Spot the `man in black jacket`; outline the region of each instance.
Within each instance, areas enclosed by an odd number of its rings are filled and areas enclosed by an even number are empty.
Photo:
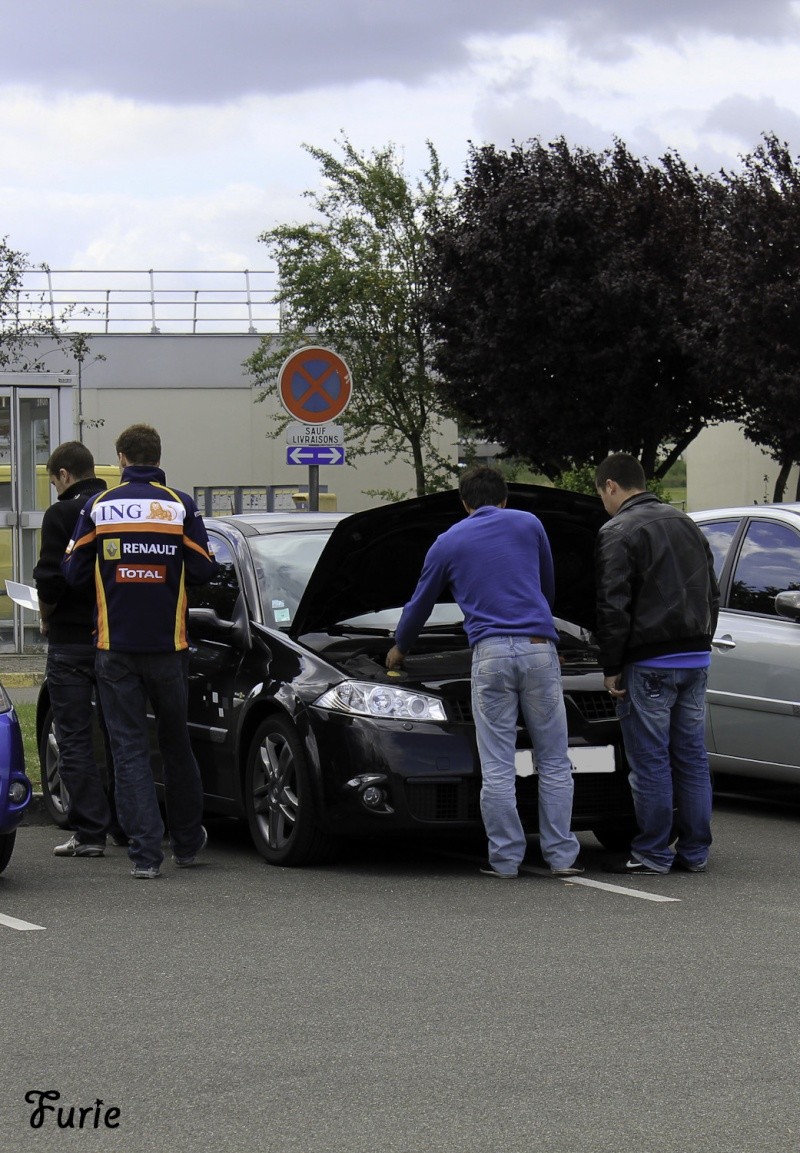
[[[612,871],[633,874],[664,874],[674,867],[692,872],[705,871],[711,838],[711,783],[705,744],[705,694],[711,644],[720,604],[711,551],[702,532],[687,515],[647,492],[644,471],[636,458],[620,452],[605,459],[596,470],[595,485],[611,520],[600,529],[596,545],[597,633],[606,687],[616,701],[630,772],[630,780],[639,832],[631,844],[630,858]],[[673,808],[677,807],[677,845],[672,847]]]
[[[116,842],[124,843],[124,836],[117,823],[113,805],[113,770],[107,753],[110,791],[107,795],[95,757],[92,732],[95,650],[92,640],[95,597],[92,590],[75,590],[68,587],[61,570],[61,562],[82,507],[90,496],[106,489],[105,482],[95,477],[93,456],[82,443],[74,441],[57,446],[47,463],[48,476],[58,495],[58,501],[47,509],[43,516],[40,556],[33,573],[39,597],[42,634],[48,638],[47,680],[59,749],[59,771],[67,796],[67,813],[74,835],[53,850],[56,856],[74,857],[102,857],[109,832]]]

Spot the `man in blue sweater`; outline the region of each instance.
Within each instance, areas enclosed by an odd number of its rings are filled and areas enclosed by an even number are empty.
[[[404,610],[386,663],[389,670],[400,666],[447,585],[464,614],[465,629],[472,651],[472,705],[482,772],[481,811],[489,843],[489,863],[481,872],[497,878],[516,877],[527,847],[517,808],[515,758],[517,717],[521,711],[532,740],[539,785],[539,833],[542,853],[554,876],[572,876],[584,871],[576,862],[580,845],[571,830],[573,786],[560,668],[556,650],[557,634],[553,620],[554,578],[551,548],[542,524],[532,513],[506,509],[507,487],[501,474],[488,466],[475,466],[462,473],[458,491],[468,516],[439,537],[429,549],[416,590]]]

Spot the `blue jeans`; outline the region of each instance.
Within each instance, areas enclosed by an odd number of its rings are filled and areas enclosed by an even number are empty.
[[[540,846],[544,858],[551,868],[569,867],[577,857],[580,845],[570,829],[573,794],[572,766],[567,754],[568,736],[560,667],[553,643],[533,643],[526,637],[500,636],[483,639],[474,646],[472,664],[472,702],[483,781],[480,799],[482,816],[489,843],[489,862],[498,872],[516,873],[526,851],[526,841],[516,804],[516,779],[515,758],[517,722],[520,710],[531,737],[538,774]]]
[[[107,833],[121,834],[114,806],[114,779],[112,759],[106,747],[107,786],[97,763],[93,734],[93,691],[95,687],[95,647],[91,644],[52,644],[48,647],[46,673],[50,700],[59,750],[59,774],[64,786],[68,820],[79,842],[84,844],[105,845]]]
[[[627,758],[630,766],[630,781],[639,831],[631,845],[631,856],[661,872],[668,872],[676,855],[672,848],[673,809],[677,807],[677,855],[691,865],[705,864],[712,839],[711,830],[712,789],[705,743],[705,700],[707,673],[706,668],[650,668],[631,664],[624,669],[622,683],[627,695],[617,706]]]
[[[130,653],[98,650],[96,660],[97,678],[109,732],[116,773],[116,799],[121,822],[129,839],[129,856],[134,863],[143,867],[158,866],[162,861],[164,828],[152,773],[147,700],[151,702],[156,719],[156,733],[162,764],[170,844],[176,856],[193,856],[203,841],[202,824],[203,793],[199,771],[190,743],[187,722],[188,694],[187,685],[188,651],[164,653]]]

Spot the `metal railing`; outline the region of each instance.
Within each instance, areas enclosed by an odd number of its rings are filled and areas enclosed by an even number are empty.
[[[63,331],[103,333],[142,332],[266,333],[279,331],[281,316],[276,296],[278,283],[276,270],[60,270],[45,268],[25,269],[15,300],[16,323],[47,321]]]

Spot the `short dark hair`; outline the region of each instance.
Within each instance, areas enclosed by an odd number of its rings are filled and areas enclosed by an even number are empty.
[[[634,490],[644,491],[646,487],[646,477],[641,464],[638,459],[629,454],[620,452],[612,454],[605,458],[596,469],[595,478],[595,485],[596,489],[602,489],[608,480],[614,481],[622,489],[627,491]]]
[[[508,491],[506,481],[500,472],[496,469],[486,465],[475,465],[466,469],[459,479],[459,495],[464,504],[470,508],[475,509],[485,506],[499,506],[507,499]]]
[[[49,476],[56,476],[63,468],[76,480],[94,476],[94,459],[92,453],[79,441],[69,441],[61,444],[54,449],[47,462],[46,467]]]
[[[116,452],[124,454],[127,459],[131,464],[145,465],[159,465],[161,457],[161,442],[160,437],[156,429],[149,425],[141,423],[129,426],[118,436],[115,446]]]

